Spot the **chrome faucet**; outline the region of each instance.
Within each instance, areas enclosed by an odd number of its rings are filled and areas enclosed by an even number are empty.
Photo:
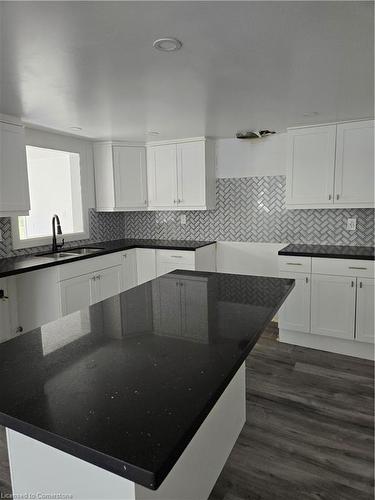
[[[52,252],[56,252],[61,248],[63,247],[64,243],[64,239],[62,239],[62,243],[61,244],[57,244],[56,231],[56,225],[57,227],[57,234],[60,235],[62,234],[61,226],[59,218],[57,214],[55,214],[52,218]]]

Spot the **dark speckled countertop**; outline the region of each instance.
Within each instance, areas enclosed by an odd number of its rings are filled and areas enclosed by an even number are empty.
[[[0,424],[24,434],[151,489],[156,489],[168,474],[235,374],[247,357],[260,336],[294,286],[294,280],[285,279],[187,271],[175,271],[42,327],[0,344]],[[185,321],[180,321],[181,300],[175,300],[177,283],[186,290],[180,297],[199,296],[201,300],[187,300]]]
[[[0,278],[54,266],[69,263],[80,260],[86,259],[130,249],[135,248],[167,249],[174,250],[187,250],[194,251],[202,247],[215,243],[214,241],[175,240],[130,239],[120,239],[109,241],[83,244],[79,246],[70,246],[63,249],[67,251],[76,248],[85,247],[100,248],[100,251],[90,255],[81,255],[61,260],[53,260],[47,257],[42,257],[37,254],[6,258],[0,259]]]
[[[365,260],[375,260],[374,251],[374,247],[354,246],[326,245],[296,244],[290,244],[278,252],[279,255],[304,256],[327,258],[354,259]]]

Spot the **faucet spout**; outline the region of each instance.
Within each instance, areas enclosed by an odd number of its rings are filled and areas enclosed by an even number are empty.
[[[52,252],[57,252],[64,244],[64,239],[63,239],[61,244],[57,244],[56,231],[57,229],[57,234],[61,236],[62,232],[60,220],[57,214],[55,214],[52,218]]]

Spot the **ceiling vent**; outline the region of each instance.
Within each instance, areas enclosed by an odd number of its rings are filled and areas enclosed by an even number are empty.
[[[250,130],[246,131],[240,131],[236,133],[236,138],[239,139],[260,139],[276,133],[275,131],[265,130],[253,131]]]

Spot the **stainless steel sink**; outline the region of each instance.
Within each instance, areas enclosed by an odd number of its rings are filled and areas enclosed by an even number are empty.
[[[104,249],[96,247],[82,247],[73,249],[75,248],[65,250],[61,250],[58,252],[48,252],[41,254],[35,255],[36,258],[47,258],[55,260],[65,259],[72,258],[82,255],[89,255],[97,253]]]

